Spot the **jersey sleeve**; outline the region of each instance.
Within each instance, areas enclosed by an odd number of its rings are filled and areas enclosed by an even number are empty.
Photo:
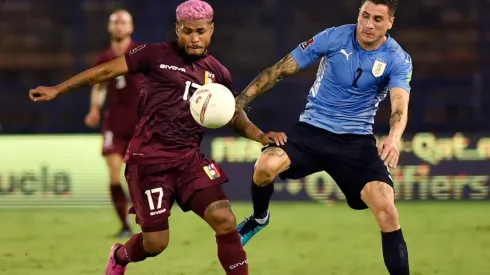
[[[307,41],[303,42],[296,47],[291,53],[292,56],[301,69],[305,69],[310,65],[329,53],[330,49],[331,40],[330,36],[334,28],[329,28],[319,33],[314,36],[314,37]]]
[[[157,50],[157,46],[153,44],[143,44],[131,50],[127,53],[125,55],[126,62],[128,67],[128,73],[144,73],[148,71],[151,67],[151,65],[155,59],[155,53]]]
[[[401,59],[393,65],[393,70],[391,74],[390,73],[390,78],[388,88],[390,90],[393,88],[401,88],[405,90],[410,93],[411,89],[410,83],[412,75],[413,68],[412,63],[410,56],[406,55],[405,58]]]
[[[221,84],[228,88],[233,94],[236,98],[238,95],[238,93],[233,84],[231,73],[229,71],[226,67],[222,66],[221,69]]]

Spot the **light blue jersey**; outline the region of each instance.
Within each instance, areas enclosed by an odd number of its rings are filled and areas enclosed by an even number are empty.
[[[318,34],[308,41],[302,43],[295,49],[291,53],[300,68],[304,69],[316,61],[321,60],[315,81],[309,93],[305,110],[300,117],[301,121],[334,133],[365,134],[372,134],[372,127],[379,104],[386,96],[389,90],[396,87],[404,89],[410,93],[410,83],[412,72],[412,65],[411,58],[389,34],[386,42],[378,49],[374,51],[367,51],[362,48],[355,37],[356,25],[344,25],[337,27],[329,28]]]

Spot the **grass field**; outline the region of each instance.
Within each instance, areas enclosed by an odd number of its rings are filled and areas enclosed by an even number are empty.
[[[369,212],[365,211],[359,212],[353,211],[343,204],[330,205],[312,204],[273,204],[271,225],[246,246],[252,275],[296,275],[300,274],[375,275],[387,274],[382,259],[380,245],[380,235]],[[103,274],[109,247],[115,242],[110,236],[115,230],[115,218],[110,208],[60,209],[0,209],[0,274],[11,275],[54,275]],[[399,205],[403,228],[409,247],[412,275],[431,275],[435,274],[454,275],[490,275],[490,203],[408,203]],[[128,275],[201,275],[224,274],[216,258],[214,234],[200,219],[189,213],[184,215],[178,210],[174,210],[171,220],[171,238],[168,250],[158,257],[129,266]],[[249,214],[251,206],[247,204],[234,204],[234,210],[239,220]]]

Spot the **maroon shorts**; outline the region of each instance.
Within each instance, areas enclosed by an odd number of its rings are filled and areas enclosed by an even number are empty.
[[[168,219],[174,200],[184,212],[190,211],[192,205],[210,204],[215,201],[228,199],[221,188],[215,188],[228,181],[228,177],[216,163],[200,156],[193,159],[181,166],[170,169],[161,164],[127,164],[125,171],[126,179],[128,183],[129,191],[133,204],[129,212],[136,215],[136,222],[140,225],[143,232],[152,232],[168,230]],[[206,202],[196,202],[192,197],[196,191],[209,188],[207,187],[213,187],[214,192],[204,197],[200,195],[198,199],[206,200]]]
[[[105,156],[112,154],[118,154],[124,157],[127,148],[131,139],[131,138],[114,135],[113,131],[107,130],[103,132],[103,142],[102,155]]]

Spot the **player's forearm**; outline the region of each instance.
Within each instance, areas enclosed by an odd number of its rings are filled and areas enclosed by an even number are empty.
[[[106,87],[102,84],[104,83],[100,83],[93,86],[91,94],[91,109],[93,110],[100,111],[105,101],[106,96],[107,92]]]
[[[249,120],[246,114],[242,109],[237,115],[235,119],[231,124],[231,126],[235,132],[241,136],[255,141],[260,142],[264,135],[263,131],[262,131],[255,125]]]
[[[300,69],[298,65],[294,59],[291,54],[289,54],[278,62],[273,66],[265,70],[254,79],[237,98],[237,105],[239,108],[243,108],[253,100],[253,99],[269,90],[275,86],[282,78],[292,75],[300,71]]]
[[[62,83],[56,86],[62,94],[63,93],[80,87],[97,84],[103,82],[107,80],[127,73],[128,69],[125,57],[121,56],[113,60],[89,69],[82,72],[76,75]]]
[[[116,76],[102,64],[102,65],[97,66],[82,72],[76,75],[65,81],[57,86],[62,93],[64,93],[77,88],[86,86],[93,85],[103,82]]]
[[[390,118],[390,131],[389,136],[393,137],[396,140],[400,140],[405,130],[407,124],[408,118],[408,112],[407,110],[403,108],[398,108],[400,109],[394,109]]]

